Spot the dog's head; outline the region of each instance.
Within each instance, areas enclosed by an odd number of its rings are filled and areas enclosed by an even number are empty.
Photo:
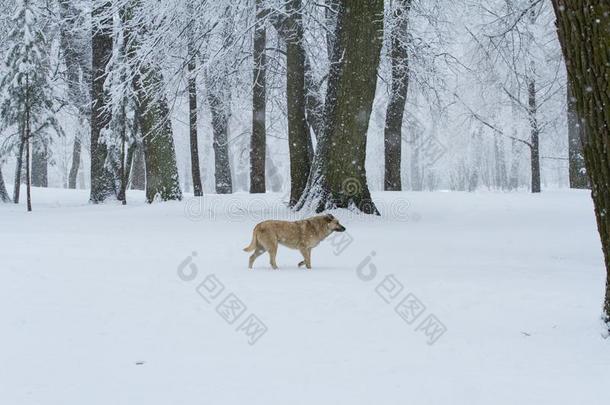
[[[338,220],[334,216],[330,214],[326,214],[324,217],[327,223],[327,225],[331,231],[342,232],[343,232],[347,229],[342,225],[340,224]]]

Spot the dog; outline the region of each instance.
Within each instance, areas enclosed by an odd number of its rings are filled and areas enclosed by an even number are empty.
[[[276,258],[278,243],[289,248],[299,250],[303,256],[304,260],[298,263],[298,267],[305,265],[307,269],[311,269],[311,250],[327,237],[333,232],[343,232],[347,229],[331,214],[317,216],[302,220],[292,222],[288,221],[270,220],[264,221],[256,225],[253,231],[252,241],[249,246],[243,249],[246,252],[253,252],[249,259],[249,269],[251,269],[255,260],[266,251],[269,253],[270,263],[273,269],[278,269],[276,262]]]

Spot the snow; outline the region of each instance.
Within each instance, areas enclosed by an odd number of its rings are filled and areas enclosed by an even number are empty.
[[[607,403],[607,385],[610,380],[610,342],[601,338],[599,321],[605,276],[589,192],[549,191],[536,195],[521,193],[372,193],[384,218],[375,218],[334,211],[353,240],[341,253],[336,240],[323,242],[312,254],[313,270],[297,269],[300,253],[281,247],[278,256],[279,271],[271,271],[266,254],[257,260],[254,271],[247,271],[247,254],[240,250],[250,242],[252,226],[261,219],[295,217],[280,205],[281,194],[205,196],[203,207],[186,196],[186,201],[145,205],[143,193],[129,191],[129,204],[88,205],[86,190],[33,189],[33,213],[27,214],[23,206],[0,204],[0,316],[1,320],[0,395],[3,404],[258,404],[440,404],[530,404]],[[426,306],[422,315],[409,326],[395,311],[396,305],[410,293]],[[247,308],[230,326],[215,309],[232,292]],[[268,329],[253,345],[239,327],[250,314],[259,318]],[[432,345],[418,325],[427,315],[434,315],[447,329]],[[196,289],[206,279],[209,296],[219,293],[207,303]],[[180,264],[183,272],[197,271],[193,281],[183,281],[178,274]],[[226,287],[218,293],[218,281]]]

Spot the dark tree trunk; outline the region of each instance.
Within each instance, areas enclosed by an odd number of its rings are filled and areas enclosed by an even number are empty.
[[[530,79],[528,85],[528,106],[529,108],[528,112],[531,135],[530,141],[531,161],[531,193],[537,193],[541,191],[540,164],[539,137],[539,128],[537,118],[536,88],[534,79]]]
[[[163,78],[160,72],[155,68],[144,68],[134,80],[134,88],[137,94],[139,127],[142,133],[146,178],[146,200],[149,204],[158,199],[164,201],[182,199],[173,138],[173,133],[166,95],[151,97],[150,89],[156,89],[163,92]]]
[[[218,95],[208,85],[208,100],[212,116],[213,140],[213,147],[215,159],[215,189],[217,194],[227,194],[232,193],[232,180],[230,166],[228,143],[228,127],[229,115],[227,111],[227,103]]]
[[[286,64],[287,68],[286,83],[288,126],[288,137],[290,161],[290,170],[291,188],[289,206],[293,207],[300,199],[305,188],[313,156],[313,149],[305,114],[305,51],[303,47],[303,31],[301,11],[302,5],[300,0],[290,0],[287,5],[287,13],[289,17],[287,21],[288,33],[286,40]]]
[[[570,83],[567,83],[567,112],[568,134],[569,178],[570,188],[581,189],[588,189],[589,185],[584,161],[582,144],[581,139],[581,125],[578,121],[578,117],[576,109],[576,101],[570,88]]]
[[[6,203],[11,202],[11,199],[7,191],[3,177],[3,175],[0,166],[0,201]]]
[[[600,239],[605,261],[606,273],[606,290],[602,317],[606,327],[606,336],[610,331],[610,147],[610,116],[608,106],[610,106],[610,66],[607,62],[610,39],[610,4],[604,0],[552,0],[557,19],[558,35],[562,48],[571,89],[576,100],[576,109],[582,128],[582,143],[586,169],[589,177]]]
[[[131,170],[131,189],[136,190],[144,190],[145,188],[146,181],[145,166],[143,148],[142,144],[137,144],[135,147],[132,167]]]
[[[198,113],[197,100],[197,88],[195,72],[196,66],[196,54],[193,49],[194,47],[189,39],[189,61],[187,66],[188,72],[189,113],[189,127],[190,143],[191,165],[191,170],[194,196],[203,196],[203,191],[199,161],[198,142],[198,136],[197,117]]]
[[[250,193],[264,193],[266,189],[265,184],[265,164],[266,142],[266,57],[265,53],[266,39],[266,31],[264,18],[268,11],[264,8],[263,0],[256,0],[256,18],[253,41],[253,61],[254,65],[253,74],[253,94],[252,129],[250,151]]]
[[[108,128],[111,118],[107,109],[110,102],[108,94],[104,90],[104,84],[106,68],[112,54],[112,22],[111,17],[102,20],[99,25],[94,23],[92,30],[92,66],[91,89],[92,101],[91,124],[91,192],[90,201],[94,203],[102,202],[109,196],[116,193],[115,180],[112,171],[105,168],[105,164],[108,152],[106,145],[99,140],[103,131]],[[112,2],[93,2],[100,4],[92,9],[92,17],[95,22],[101,13],[108,14]]]
[[[367,183],[365,166],[367,131],[375,93],[379,60],[383,33],[383,1],[350,1],[344,0],[339,2],[333,55],[341,55],[337,63],[332,64],[327,87],[325,122],[325,130],[323,136],[319,138],[315,157],[305,193],[297,208],[312,206],[319,212],[328,209],[353,205],[365,213],[379,214],[371,198]]]
[[[20,128],[21,138],[20,140],[18,154],[16,160],[15,177],[14,182],[13,197],[13,201],[16,205],[19,203],[20,195],[20,190],[22,174],[23,159],[23,155],[25,144],[25,136],[23,133],[23,128]]]
[[[76,189],[76,185],[77,177],[79,169],[81,157],[81,142],[80,138],[77,134],[74,139],[72,158],[71,169],[70,167],[68,186],[71,189]]]
[[[26,73],[26,83],[25,85],[26,89],[25,96],[25,110],[24,133],[25,140],[26,160],[25,162],[26,166],[26,177],[27,211],[30,212],[32,211],[31,199],[31,180],[30,165],[31,159],[30,155],[31,137],[30,100],[29,93],[30,93],[29,86],[29,77]]]
[[[389,191],[402,191],[401,176],[401,168],[402,124],[408,89],[408,51],[407,47],[408,29],[408,15],[412,0],[398,0],[393,16],[394,22],[391,34],[391,69],[392,73],[391,92],[386,114],[384,131],[385,163],[384,190]]]
[[[48,187],[48,147],[40,142],[32,142],[32,149],[31,180],[32,186],[37,187]]]

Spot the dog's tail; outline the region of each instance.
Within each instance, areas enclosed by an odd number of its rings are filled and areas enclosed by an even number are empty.
[[[243,249],[243,251],[248,252],[254,251],[256,248],[257,242],[256,237],[256,233],[253,232],[252,240],[249,246],[248,246]]]

